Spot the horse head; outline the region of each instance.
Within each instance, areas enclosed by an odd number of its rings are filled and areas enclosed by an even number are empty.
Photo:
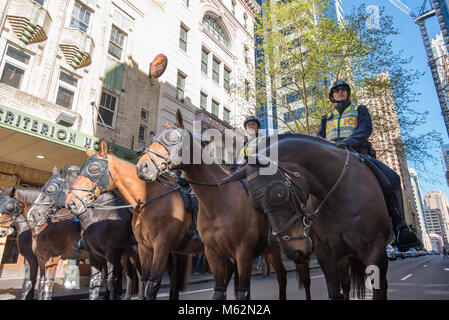
[[[79,215],[86,211],[89,208],[90,204],[103,194],[110,191],[114,188],[114,182],[108,163],[108,147],[106,141],[102,140],[98,154],[95,154],[86,147],[86,153],[88,158],[79,171],[79,174],[75,181],[71,187],[71,190],[65,201],[65,206],[75,215]]]
[[[18,200],[16,199],[15,194],[16,188],[13,186],[7,188],[0,193],[0,214],[4,214],[9,216],[13,219],[19,215],[22,209],[20,204]]]
[[[188,131],[184,127],[182,114],[178,108],[176,116],[176,126],[171,126],[166,124],[164,129],[155,137],[152,144],[146,149],[140,158],[136,166],[137,173],[140,179],[150,182],[156,180],[157,176],[168,170],[181,169],[183,163],[187,163],[188,159],[192,159],[192,150],[191,146],[195,137]],[[201,145],[203,145],[201,140]]]

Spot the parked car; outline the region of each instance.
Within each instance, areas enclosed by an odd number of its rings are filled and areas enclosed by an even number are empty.
[[[426,253],[429,255],[436,255],[436,251],[434,250],[430,250]]]
[[[422,250],[418,250],[418,255],[421,256],[425,256],[426,255],[426,251]]]
[[[387,256],[389,260],[396,260],[396,254],[394,249],[391,245],[387,245],[386,248]]]
[[[405,257],[418,257],[418,252],[414,249],[412,248],[405,252]]]
[[[397,257],[400,257],[402,259],[406,258],[405,257],[405,253],[401,251],[400,252],[398,248],[394,248],[395,254],[397,259]]]

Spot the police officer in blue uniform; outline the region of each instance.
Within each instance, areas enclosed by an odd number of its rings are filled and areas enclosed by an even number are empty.
[[[353,105],[350,100],[351,89],[347,83],[341,80],[332,83],[329,89],[329,98],[334,104],[334,111],[322,117],[320,127],[317,135],[323,138],[333,141],[338,148],[348,148],[356,151],[372,162],[386,177],[389,181],[392,190],[388,194],[387,204],[392,202],[394,205],[389,207],[389,212],[392,219],[394,233],[397,245],[401,251],[405,251],[410,248],[419,246],[419,240],[406,224],[403,217],[404,213],[400,178],[397,173],[381,162],[376,159],[376,155],[368,139],[372,133],[372,123],[370,115],[366,106],[360,105]]]

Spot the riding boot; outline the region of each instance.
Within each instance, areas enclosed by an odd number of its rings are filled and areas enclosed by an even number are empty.
[[[391,216],[395,238],[399,251],[406,251],[411,248],[419,246],[419,240],[413,231],[409,228],[404,219],[404,212],[402,194],[401,189],[396,189],[391,194],[393,199],[394,206],[389,210]]]
[[[79,255],[81,250],[85,250],[81,237],[79,241],[77,244],[73,245],[73,248],[76,250],[74,258],[76,259]]]

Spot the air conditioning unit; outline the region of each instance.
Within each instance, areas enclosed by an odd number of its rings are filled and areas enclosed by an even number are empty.
[[[61,112],[56,120],[56,123],[67,127],[72,127],[75,122],[76,119],[74,115],[65,112]]]

